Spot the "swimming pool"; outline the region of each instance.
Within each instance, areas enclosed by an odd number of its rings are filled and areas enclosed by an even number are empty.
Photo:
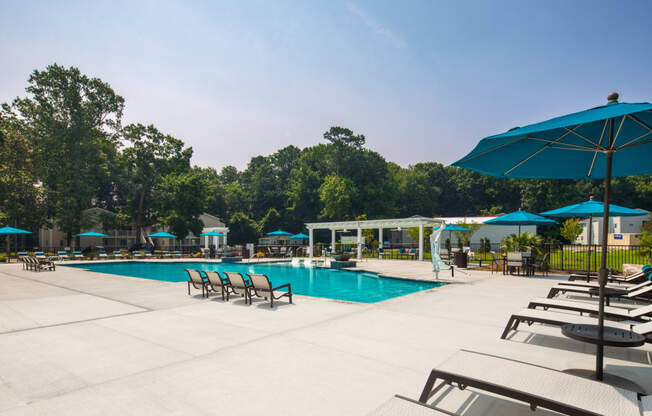
[[[90,263],[65,266],[84,269],[95,272],[173,282],[184,282],[189,279],[184,269],[210,270],[246,273],[259,273],[267,275],[274,286],[290,283],[294,294],[365,303],[373,303],[400,296],[441,286],[442,283],[380,277],[372,273],[337,270],[315,267],[294,266],[288,263],[232,264],[201,262],[147,262],[132,261],[128,262]]]

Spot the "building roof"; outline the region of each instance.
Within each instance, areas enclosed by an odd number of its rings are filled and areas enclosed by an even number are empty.
[[[221,227],[225,227],[225,224],[217,217],[207,213],[204,213],[200,215],[200,219],[203,223],[205,228]]]

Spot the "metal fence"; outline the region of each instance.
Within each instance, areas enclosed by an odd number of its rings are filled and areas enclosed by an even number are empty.
[[[589,261],[588,251],[589,245],[565,244],[545,244],[543,247],[543,252],[548,254],[551,269],[567,271],[584,271],[588,269],[592,271],[597,271],[600,267],[602,249],[600,245],[590,245],[591,256]],[[636,245],[609,245],[607,248],[607,267],[621,272],[623,264],[643,264],[649,261],[646,256],[644,247]]]

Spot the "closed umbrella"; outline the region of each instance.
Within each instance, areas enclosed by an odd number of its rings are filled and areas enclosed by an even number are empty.
[[[648,174],[652,173],[652,166],[649,162],[652,139],[652,103],[618,103],[618,94],[611,93],[606,105],[570,114],[522,127],[482,139],[468,155],[453,164],[456,166],[497,177],[529,178],[604,179],[605,186],[603,218],[609,218],[610,189],[612,176],[622,176]],[[598,333],[601,338],[604,333],[604,289],[607,278],[606,268],[608,227],[603,227],[600,275]],[[596,379],[603,380],[603,346],[598,344],[596,359]]]
[[[579,203],[544,212],[541,215],[553,217],[568,218],[588,218],[588,233],[587,256],[587,281],[589,280],[591,271],[591,256],[592,234],[592,223],[593,217],[602,217],[604,214],[604,203],[593,200],[592,195],[589,201]],[[641,211],[612,204],[609,205],[609,212],[611,217],[627,216],[636,216],[647,215],[647,212]],[[603,222],[603,227],[608,227],[608,220]]]
[[[6,235],[6,244],[7,262],[9,262],[10,248],[10,244],[9,235],[24,234],[31,234],[31,232],[29,231],[11,227],[2,227],[4,228],[0,228],[0,235]]]

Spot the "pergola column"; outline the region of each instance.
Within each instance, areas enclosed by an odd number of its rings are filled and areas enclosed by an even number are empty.
[[[357,259],[360,260],[361,260],[362,256],[361,237],[362,239],[362,230],[363,229],[359,228],[357,230]]]
[[[335,251],[336,235],[336,231],[335,229],[331,229],[331,243],[330,247],[331,249],[331,254],[336,252]]]
[[[383,247],[383,228],[381,227],[379,227],[378,232],[378,236],[379,240],[378,244],[379,252],[379,258],[382,258],[381,251],[381,250]]]
[[[423,250],[424,248],[424,231],[423,224],[422,224],[420,225],[419,226],[419,260],[423,262],[424,256]]]
[[[314,241],[313,234],[313,230],[311,227],[309,230],[309,245],[308,249],[309,255],[309,259],[312,259],[313,257],[313,247]]]

